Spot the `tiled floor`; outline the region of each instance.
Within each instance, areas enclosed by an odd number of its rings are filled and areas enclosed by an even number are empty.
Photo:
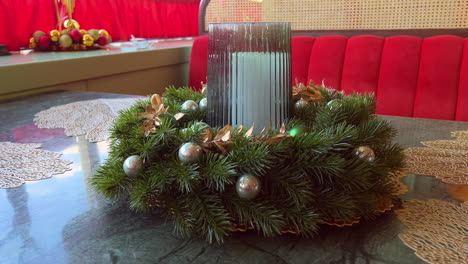
[[[0,135],[2,141],[43,143],[43,149],[62,152],[62,157],[73,161],[73,171],[44,180],[28,183],[15,189],[0,189],[0,263],[269,263],[424,263],[396,237],[404,228],[390,211],[376,220],[358,224],[352,227],[338,228],[324,226],[315,239],[302,239],[292,235],[286,235],[271,239],[263,238],[255,232],[235,233],[223,245],[209,244],[200,238],[181,239],[173,235],[171,223],[155,214],[139,214],[131,212],[124,203],[111,203],[105,201],[89,187],[87,180],[108,155],[106,142],[90,143],[82,137],[66,137],[61,129],[38,129],[33,123],[34,114],[49,107],[76,101],[100,98],[125,97],[121,95],[75,92],[56,92],[22,98],[11,102],[0,104]],[[449,131],[468,129],[468,123],[407,119],[386,117],[400,130],[399,142],[407,146],[416,145],[418,141],[449,137]],[[405,179],[411,191],[404,198],[455,200],[446,193],[447,186],[432,177],[412,176]]]

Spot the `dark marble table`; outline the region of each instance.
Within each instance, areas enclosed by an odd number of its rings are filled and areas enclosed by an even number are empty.
[[[357,224],[351,227],[339,228],[324,226],[314,239],[303,239],[290,234],[270,239],[263,238],[253,231],[233,234],[223,245],[209,244],[200,238],[182,239],[173,235],[171,224],[158,216],[131,212],[125,205],[105,201],[89,187],[87,180],[108,155],[106,142],[90,143],[82,137],[66,137],[61,129],[39,129],[33,123],[34,114],[52,106],[88,99],[125,97],[121,95],[77,92],[55,92],[34,96],[0,104],[0,140],[27,143],[43,143],[43,149],[64,153],[62,158],[74,161],[72,171],[44,180],[28,183],[15,189],[0,189],[0,263],[269,263],[423,263],[412,251],[401,242],[397,235],[405,229],[392,212],[388,212],[376,220]],[[450,139],[450,131],[468,129],[468,123],[393,117],[384,117],[393,123],[400,132],[398,140],[403,146],[417,146],[421,140]],[[432,177],[410,175],[404,179],[410,190],[403,198],[429,199],[433,198],[456,202],[447,192],[447,185]]]

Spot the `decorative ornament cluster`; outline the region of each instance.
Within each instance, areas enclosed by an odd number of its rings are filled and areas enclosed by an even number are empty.
[[[46,33],[42,31],[35,31],[29,42],[29,47],[38,51],[81,51],[98,49],[112,42],[112,38],[106,30],[91,29],[87,31],[79,28],[70,28],[60,31],[55,29]]]
[[[65,29],[59,28],[60,30],[55,29],[47,32],[39,31],[34,32],[29,41],[29,48],[39,51],[82,51],[98,49],[112,42],[112,38],[106,30],[102,29],[92,29],[88,30],[80,29],[80,24],[75,20],[72,17],[75,5],[75,0],[63,0],[62,2],[65,7],[69,17],[64,21],[63,25]]]

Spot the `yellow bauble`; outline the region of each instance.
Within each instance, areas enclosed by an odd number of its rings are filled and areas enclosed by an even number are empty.
[[[87,31],[82,29],[79,30],[82,35],[88,34],[87,33]]]
[[[83,43],[84,45],[89,47],[93,45],[94,44],[94,40],[92,36],[89,34],[84,34],[83,37]]]
[[[63,31],[62,29],[61,35],[69,35],[70,31],[71,30],[65,29]]]
[[[100,29],[98,33],[100,34],[98,35],[101,35],[109,36],[109,34],[106,30],[101,29],[101,31]]]
[[[59,41],[60,35],[61,35],[59,31],[57,30],[52,30],[50,33],[51,39],[54,43],[55,42]]]
[[[71,19],[71,20],[68,19],[64,21],[64,26],[65,28],[70,30],[75,29],[80,29],[80,27],[79,23],[75,20]]]
[[[99,38],[99,30],[95,29],[90,29],[92,30],[88,30],[88,34],[92,36],[95,41],[97,41]]]
[[[109,34],[107,37],[108,43],[109,45],[112,41],[112,38]]]
[[[30,37],[29,46],[31,49],[35,49],[37,46],[36,42],[34,37],[32,37],[31,39]]]

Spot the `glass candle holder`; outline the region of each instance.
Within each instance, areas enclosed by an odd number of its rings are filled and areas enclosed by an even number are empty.
[[[284,120],[289,117],[292,111],[291,62],[291,36],[290,23],[279,22],[275,23],[223,23],[209,24],[208,63],[208,88],[207,92],[208,108],[207,120],[211,126],[238,125],[249,127],[255,123],[255,132],[259,132],[264,127],[268,128],[271,123],[274,128],[279,128]]]

